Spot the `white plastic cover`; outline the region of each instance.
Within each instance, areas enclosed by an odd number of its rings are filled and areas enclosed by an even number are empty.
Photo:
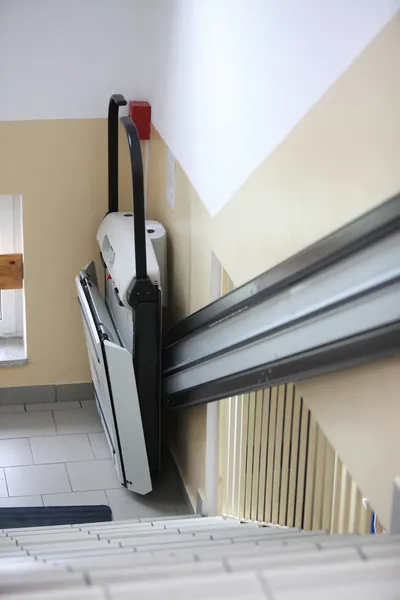
[[[97,240],[105,263],[109,273],[118,291],[119,298],[126,308],[130,308],[127,297],[127,293],[131,283],[136,275],[136,270],[134,250],[134,221],[132,212],[115,212],[107,215],[103,220],[97,232]],[[154,248],[149,235],[146,230],[146,244],[147,266],[148,275],[151,281],[155,284],[160,285],[160,271]]]
[[[164,307],[168,306],[167,275],[167,240],[166,231],[162,224],[156,221],[146,220],[145,222],[146,228],[154,248],[160,271],[160,285],[162,293],[162,301]]]

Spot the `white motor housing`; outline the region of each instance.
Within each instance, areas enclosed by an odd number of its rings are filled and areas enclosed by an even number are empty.
[[[114,212],[107,215],[103,220],[97,232],[97,239],[104,262],[115,287],[118,291],[119,299],[126,308],[130,309],[127,293],[132,282],[136,275],[136,269],[134,247],[134,221],[132,212]],[[166,292],[165,288],[166,278],[166,233],[164,227],[156,221],[146,221],[146,243],[147,273],[154,285],[158,285],[163,293],[163,304],[165,304]]]

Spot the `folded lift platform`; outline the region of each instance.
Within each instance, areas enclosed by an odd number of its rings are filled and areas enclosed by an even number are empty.
[[[395,196],[326,237],[185,319],[162,335],[162,283],[166,276],[159,268],[166,256],[157,251],[146,226],[141,148],[136,128],[129,116],[120,119],[127,135],[132,169],[133,213],[118,213],[118,107],[127,103],[121,95],[115,95],[110,99],[108,124],[109,208],[97,235],[104,267],[105,295],[100,292],[93,262],[81,270],[76,281],[97,404],[108,437],[122,485],[135,492],[145,494],[152,490],[152,479],[161,466],[161,412],[210,402],[241,393],[317,375],[397,354],[400,350],[400,195]],[[131,343],[121,331],[118,311],[125,311],[132,325]],[[107,237],[112,230],[115,237],[114,248]],[[119,237],[130,236],[130,243],[122,243]]]

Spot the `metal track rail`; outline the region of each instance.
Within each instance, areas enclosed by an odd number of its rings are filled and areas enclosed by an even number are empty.
[[[167,333],[164,339],[163,386],[165,403],[171,409],[208,402],[270,385],[312,376],[392,355],[400,351],[400,194],[391,199],[224,297],[185,319]]]

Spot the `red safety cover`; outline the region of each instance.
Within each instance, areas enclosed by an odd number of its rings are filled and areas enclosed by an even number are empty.
[[[137,128],[140,140],[150,140],[151,107],[149,103],[144,101],[130,101],[129,104],[129,115],[135,124]]]

